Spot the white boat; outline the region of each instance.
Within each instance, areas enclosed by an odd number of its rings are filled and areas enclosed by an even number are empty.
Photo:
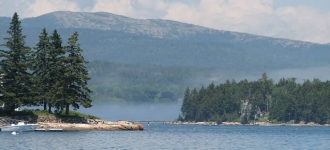
[[[3,126],[1,127],[1,131],[12,131],[10,132],[14,131],[18,132],[25,131],[35,131],[38,126],[38,124],[27,124],[24,122],[19,122],[16,124],[12,124],[7,126]]]

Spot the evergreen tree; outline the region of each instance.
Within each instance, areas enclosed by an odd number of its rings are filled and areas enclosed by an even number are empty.
[[[57,94],[62,92],[58,92],[57,82],[61,82],[62,77],[64,68],[65,69],[63,65],[64,64],[63,60],[65,57],[65,51],[62,45],[62,40],[60,36],[57,31],[58,30],[54,30],[52,34],[52,36],[50,36],[50,43],[49,62],[49,67],[48,69],[50,78],[48,81],[51,86],[50,89],[48,102],[48,108],[49,112],[51,112],[51,108],[55,106],[59,110],[63,104],[63,102],[61,98],[63,98],[63,94],[59,100]]]
[[[33,81],[30,73],[31,65],[31,56],[32,52],[30,48],[25,45],[25,40],[26,36],[22,34],[22,29],[18,14],[14,12],[10,26],[9,30],[7,32],[10,37],[4,39],[7,43],[0,45],[7,48],[7,50],[0,50],[0,58],[2,58],[0,62],[1,69],[3,74],[4,74],[2,82],[3,82],[3,87],[2,92],[4,95],[3,100],[8,107],[9,104],[11,112],[15,110],[14,109],[22,105],[35,105],[36,101],[33,101],[33,93],[35,93],[32,86]]]
[[[63,98],[66,110],[66,115],[70,114],[69,113],[69,109],[70,105],[75,109],[79,109],[79,106],[84,106],[82,107],[88,108],[92,106],[90,97],[90,93],[92,92],[87,86],[87,81],[90,80],[86,66],[88,62],[84,60],[84,58],[81,54],[83,50],[81,49],[79,44],[78,41],[78,34],[76,31],[68,40],[68,45],[66,48],[68,55],[67,57],[63,59],[63,65],[64,70],[62,70],[63,75],[60,81],[61,88],[63,88]]]
[[[45,28],[44,27],[39,37],[39,41],[36,46],[35,51],[33,62],[33,67],[35,79],[35,83],[36,87],[39,92],[38,98],[44,106],[44,110],[47,110],[47,106],[49,98],[48,96],[50,91],[51,84],[49,82],[51,77],[49,72],[50,64],[50,52],[51,48],[50,43],[50,39]]]
[[[272,121],[283,122],[294,121],[296,124],[303,120],[305,123],[312,122],[323,124],[330,122],[330,91],[330,81],[322,82],[318,79],[314,79],[313,81],[306,80],[302,85],[296,82],[296,78],[281,79],[277,84],[273,85],[272,79],[268,79],[265,72],[260,80],[250,82],[245,79],[237,83],[234,80],[231,84],[228,79],[225,83],[216,86],[212,83],[205,89],[202,87],[200,91],[197,92],[196,88],[190,92],[188,88],[186,90],[183,103],[181,109],[185,121],[234,121],[239,119],[238,113],[241,113],[241,123],[244,124],[248,123],[252,119],[258,119],[254,117],[259,115],[259,110],[267,115],[268,119]],[[269,100],[269,111],[267,112],[267,102]],[[264,109],[258,109],[262,107]]]
[[[264,105],[263,103],[264,109],[261,110],[263,110],[267,112],[268,112],[268,110],[270,103],[270,97],[272,96],[270,96],[272,92],[273,84],[273,80],[268,78],[267,74],[265,73],[263,73],[261,78],[259,80],[259,85],[262,95],[264,103]]]
[[[187,87],[184,95],[183,102],[181,107],[181,111],[183,118],[187,118],[186,117],[189,112],[190,107],[191,107],[189,103],[190,102],[189,98],[190,100],[190,91],[189,87]]]

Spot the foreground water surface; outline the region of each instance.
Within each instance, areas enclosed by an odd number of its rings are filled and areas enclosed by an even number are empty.
[[[325,150],[330,149],[330,127],[301,127],[279,126],[210,126],[188,125],[165,125],[156,123],[151,125],[145,125],[145,131],[90,131],[68,132],[23,132],[17,135],[13,135],[9,132],[0,132],[0,136],[1,140],[0,149],[29,149],[33,150],[36,149],[40,150],[47,149],[93,150],[108,149],[137,149],[141,150],[152,149],[208,149],[273,149],[302,149]]]

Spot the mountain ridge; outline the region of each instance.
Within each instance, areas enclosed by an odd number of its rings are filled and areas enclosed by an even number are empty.
[[[330,49],[330,45],[278,38],[269,37],[237,32],[218,30],[190,24],[167,20],[155,19],[136,19],[124,16],[103,12],[80,12],[58,11],[36,17],[21,19],[22,23],[23,33],[27,35],[27,44],[33,47],[38,41],[38,36],[45,26],[50,35],[53,29],[57,29],[65,44],[67,39],[73,32],[78,31],[81,46],[84,51],[83,55],[90,61],[97,60],[111,61],[112,62],[134,64],[150,64],[170,66],[186,66],[214,68],[251,71],[256,70],[263,71],[279,69],[313,67],[323,65],[328,65],[330,61],[328,54]],[[6,18],[0,18],[0,38],[7,37],[6,31],[9,26],[10,19]]]
[[[34,18],[49,18],[57,20],[58,24],[56,25],[66,28],[78,28],[91,29],[106,30],[121,31],[125,31],[128,33],[139,33],[150,34],[154,37],[159,37],[161,38],[164,33],[168,33],[168,29],[156,25],[153,19],[136,19],[120,15],[110,13],[102,12],[79,12],[61,11],[58,11],[46,14]],[[187,24],[184,26],[187,27],[201,29],[205,30],[207,28],[202,27],[198,28],[198,26]],[[23,21],[27,21],[31,18],[27,18]],[[180,23],[175,21],[169,21],[175,23]],[[190,29],[185,30],[185,32],[188,32]],[[130,24],[134,24],[134,27],[130,25]],[[137,29],[140,28],[140,30]]]
[[[221,33],[229,33],[236,37],[235,42],[241,41],[242,42],[248,42],[252,40],[251,38],[258,39],[267,38],[271,38],[276,40],[275,44],[280,44],[281,42],[289,40],[290,41],[281,45],[291,45],[298,41],[299,44],[294,46],[304,45],[317,44],[323,45],[319,43],[281,38],[271,37],[240,32],[228,31],[215,29],[192,24],[176,21],[171,20],[155,19],[137,19],[121,15],[111,13],[103,12],[82,12],[60,11],[54,11],[56,12],[49,13],[32,18],[44,18],[44,17],[55,18],[59,22],[58,27],[65,28],[78,28],[93,29],[104,30],[121,31],[125,31],[128,33],[141,33],[149,35],[153,37],[164,38],[168,37],[171,38],[176,38],[180,36],[180,34],[169,34],[170,31],[175,32],[179,27],[181,35],[194,35],[201,32],[205,33],[206,31],[210,34]],[[31,18],[26,18],[21,22],[25,22]],[[135,26],[127,25],[127,21],[128,22]],[[92,22],[96,20],[99,20],[99,22]],[[126,22],[126,26],[122,26]],[[138,28],[142,28],[139,31]]]

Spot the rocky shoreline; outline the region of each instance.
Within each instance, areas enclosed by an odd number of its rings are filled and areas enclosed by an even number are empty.
[[[242,124],[239,122],[223,122],[220,124],[215,123],[217,122],[187,122],[175,121],[173,122],[164,122],[164,124],[173,125],[202,125],[213,126],[217,125],[232,126],[323,126],[330,127],[330,124],[322,124],[324,125],[313,123],[315,122],[303,123],[279,123],[261,122],[255,122],[247,124]]]
[[[98,120],[96,121],[90,121],[90,123],[56,123],[42,122],[38,122],[39,125],[37,129],[43,129],[46,131],[54,129],[60,129],[63,131],[140,131],[144,130],[144,126],[141,124],[134,124],[130,122],[124,121],[111,122],[107,122],[102,120]]]
[[[140,131],[144,130],[144,126],[142,124],[134,123],[126,121],[117,121],[113,122],[109,121],[105,121],[101,119],[87,119],[80,117],[58,117],[50,115],[46,115],[32,116],[33,117],[27,115],[23,116],[18,116],[6,117],[7,119],[16,120],[23,120],[30,123],[36,123],[40,125],[37,128],[37,130],[42,131],[49,131],[53,130],[60,131]]]

